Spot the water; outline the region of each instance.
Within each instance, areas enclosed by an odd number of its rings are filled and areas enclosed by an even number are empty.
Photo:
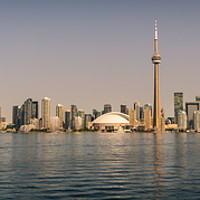
[[[10,133],[6,134],[0,134],[0,199],[23,199],[27,200],[54,199],[146,199],[200,199],[200,134],[188,133],[168,133],[162,134],[144,133],[126,134],[104,133],[85,133],[77,134],[73,133],[63,134],[45,134],[37,133],[23,134]]]

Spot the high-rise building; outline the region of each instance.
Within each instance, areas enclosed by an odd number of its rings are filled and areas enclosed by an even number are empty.
[[[0,108],[0,124],[1,122],[1,106]]]
[[[46,97],[43,99],[42,100],[42,114],[41,112],[42,118],[42,128],[47,129],[51,128],[50,127],[50,98]]]
[[[38,119],[39,118],[38,113],[38,101],[33,101],[32,104],[32,118],[34,118]]]
[[[200,96],[196,96],[195,99],[196,101],[200,102]]]
[[[154,44],[154,54],[152,58],[152,61],[154,65],[154,103],[153,122],[153,126],[154,130],[159,131],[161,131],[161,113],[160,96],[160,92],[159,75],[159,65],[161,62],[161,58],[158,52],[158,40],[157,23],[157,19],[155,19],[155,27]]]
[[[88,129],[88,126],[89,122],[93,121],[92,120],[92,115],[90,114],[85,114],[85,121],[84,125],[85,129]]]
[[[178,121],[178,115],[179,111],[183,111],[183,92],[174,92],[174,114],[175,122],[177,125]]]
[[[144,120],[144,109],[141,105],[140,110],[140,121],[143,122]]]
[[[75,119],[77,116],[77,106],[75,105],[71,105],[70,120],[70,128],[71,130],[75,130]]]
[[[84,129],[85,119],[85,112],[84,111],[79,109],[78,111],[78,115],[80,122],[80,128],[78,129]]]
[[[147,106],[151,111],[151,117],[152,115],[152,105],[150,104],[145,104],[144,107],[144,111]]]
[[[194,120],[193,116],[194,117],[193,113],[196,111],[198,111],[200,107],[200,103],[198,102],[186,102],[185,104],[187,117],[188,127],[189,129],[193,129],[194,127]]]
[[[128,113],[126,113],[127,111],[127,106],[125,104],[121,104],[123,105],[120,105],[120,112],[126,114]]]
[[[137,99],[134,103],[134,109],[136,112],[136,120],[139,121],[140,121],[140,101],[138,100]]]
[[[64,110],[64,106],[60,104],[59,103],[56,107],[56,115],[59,119],[60,123],[59,124],[60,127],[63,127],[64,123],[64,114],[65,116]]]
[[[27,99],[24,103],[24,123],[25,125],[30,124],[30,120],[32,117],[32,99],[31,98]]]
[[[198,132],[200,132],[200,111],[194,111],[193,115],[195,116],[193,116],[194,120],[194,130]]]
[[[65,128],[66,130],[70,129],[70,110],[66,110],[65,113]]]
[[[129,120],[130,126],[135,127],[136,125],[136,111],[132,108],[130,108],[129,113]]]
[[[185,131],[187,128],[187,116],[185,111],[180,110],[178,113],[178,118],[177,116],[178,122],[178,127],[180,131]]]
[[[104,114],[111,112],[112,112],[112,106],[110,104],[105,104],[104,107],[103,115]]]
[[[16,128],[20,128],[20,117],[21,107],[19,106],[13,106],[12,113],[12,123],[16,125]]]
[[[97,117],[101,116],[101,112],[100,112],[95,109],[93,109],[93,115],[94,119],[99,118]]]
[[[144,123],[145,131],[149,131],[152,129],[152,125],[151,121],[152,123],[151,111],[149,107],[146,107],[144,110]]]

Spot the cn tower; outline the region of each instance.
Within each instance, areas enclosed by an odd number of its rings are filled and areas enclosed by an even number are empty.
[[[161,58],[158,52],[158,39],[157,22],[157,17],[155,20],[155,27],[154,44],[154,54],[152,58],[152,61],[154,65],[154,100],[153,117],[153,129],[156,131],[161,131],[161,114],[160,97],[160,93],[159,76],[159,65],[161,62]]]

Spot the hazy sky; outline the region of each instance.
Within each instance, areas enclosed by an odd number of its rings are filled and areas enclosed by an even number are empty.
[[[200,95],[200,11],[200,0],[185,1],[153,0],[71,0],[35,0],[30,1],[2,0],[0,4],[0,66],[1,72],[0,87],[1,93],[0,104],[3,114],[10,122],[12,105],[20,105],[28,98],[32,98],[41,104],[41,99],[46,96],[51,98],[52,115],[55,115],[55,106],[59,103],[64,105],[67,110],[71,104],[76,104],[79,108],[84,109],[87,113],[91,113],[93,108],[102,110],[104,104],[111,103],[114,111],[119,111],[119,105],[123,103],[127,104],[129,108],[133,106],[133,102],[138,98],[142,104],[153,102],[153,66],[151,60],[153,54],[154,18],[158,17],[159,45],[159,50],[162,60],[160,68],[161,86],[161,104],[167,116],[173,116],[173,92],[179,90],[184,91],[184,101],[193,101],[196,95]]]

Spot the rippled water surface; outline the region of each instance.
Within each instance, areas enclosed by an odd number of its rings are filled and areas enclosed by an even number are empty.
[[[85,133],[77,134],[73,133],[63,134],[43,134],[39,133],[23,134],[9,133],[7,134],[0,134],[0,199],[70,199],[176,199],[200,199],[200,134],[170,133],[161,134],[145,133],[118,134],[112,133]]]

